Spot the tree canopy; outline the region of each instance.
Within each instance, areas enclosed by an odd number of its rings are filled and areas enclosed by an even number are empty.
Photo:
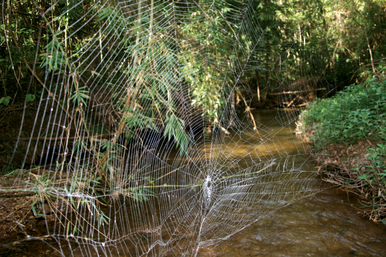
[[[221,92],[219,84],[228,61],[240,56],[246,51],[251,53],[249,59],[242,61],[256,64],[255,69],[244,72],[239,79],[252,90],[248,93],[256,94],[257,90],[266,91],[284,83],[289,84],[306,77],[324,78],[330,84],[348,85],[359,80],[361,76],[367,72],[377,73],[383,70],[385,61],[386,3],[380,0],[338,1],[334,0],[298,1],[245,0],[243,5],[230,0],[218,2],[205,0],[184,2],[174,1],[163,1],[161,5],[153,6],[153,1],[137,1],[122,9],[112,1],[88,1],[62,0],[53,5],[50,1],[41,0],[35,1],[20,0],[16,1],[5,1],[2,10],[2,19],[0,39],[1,106],[38,99],[48,79],[55,79],[50,74],[60,75],[73,69],[72,63],[87,52],[88,59],[76,62],[83,76],[100,76],[100,87],[108,80],[110,86],[124,74],[129,72],[133,80],[127,83],[145,85],[136,87],[143,99],[153,99],[153,109],[158,109],[160,104],[169,109],[169,115],[176,114],[167,96],[174,93],[173,84],[186,83],[190,84],[191,103],[203,109],[204,114],[216,122],[216,112],[229,92]],[[239,32],[246,35],[234,35],[238,24],[232,23],[231,12],[234,16],[241,8],[250,8],[251,24]],[[117,70],[101,74],[98,70],[100,62],[107,69],[120,61],[126,50],[136,54]],[[79,87],[71,97],[74,103],[88,97],[84,81],[79,81]],[[160,70],[171,63],[179,63],[179,72],[185,75],[184,81],[176,81],[173,74],[176,70]],[[163,27],[156,27],[154,20],[177,19],[176,10],[186,18],[174,24],[165,22]],[[206,63],[205,54],[213,55],[224,62],[216,65]],[[259,37],[258,49],[248,49],[252,39],[248,35]],[[142,78],[140,72],[145,69],[154,70],[153,77]],[[237,49],[231,43],[236,36],[242,41]],[[162,62],[154,63],[147,61],[163,55]],[[189,52],[192,45],[198,46],[200,53]],[[237,88],[240,83],[229,77],[229,82]],[[114,58],[108,56],[112,49],[121,49],[114,53]],[[160,77],[165,78],[166,83],[158,83]],[[174,35],[166,40],[164,35]]]

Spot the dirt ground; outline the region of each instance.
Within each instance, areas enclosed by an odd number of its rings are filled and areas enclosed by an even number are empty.
[[[49,245],[54,242],[49,238],[44,241],[42,240],[35,240],[32,238],[44,236],[46,232],[46,221],[49,225],[54,219],[53,214],[42,217],[38,217],[33,214],[31,207],[36,197],[30,194],[16,193],[1,193],[0,198],[0,256],[37,256],[33,254],[37,249],[40,256],[59,256]]]
[[[30,192],[14,191],[10,191],[11,187],[16,180],[16,176],[8,174],[22,163],[22,151],[18,152],[14,155],[14,166],[10,162],[19,132],[23,111],[23,105],[14,105],[11,107],[2,107],[0,117],[0,256],[34,256],[34,249],[39,249],[40,256],[56,256],[47,242],[41,242],[41,240],[27,240],[37,236],[45,235],[46,227],[46,223],[54,219],[49,214],[46,218],[35,216],[32,211],[32,205],[36,199],[36,195]],[[28,136],[32,127],[34,117],[37,109],[32,105],[27,107],[24,118],[24,126],[20,136]],[[27,142],[20,142],[21,150]],[[31,163],[31,160],[26,161]]]

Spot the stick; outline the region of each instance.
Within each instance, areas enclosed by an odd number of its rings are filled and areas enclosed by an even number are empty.
[[[66,137],[60,136],[62,137],[39,137],[21,138],[0,138],[0,141],[9,141],[14,140],[27,141],[31,140],[32,141],[37,141],[44,140],[51,141],[55,140],[72,139],[76,139],[80,137],[78,136]],[[110,138],[108,137],[115,135],[113,134],[103,134],[99,135],[95,135],[95,137],[99,137],[100,135],[103,139]],[[82,137],[86,139],[91,138],[95,138],[92,136],[85,136],[87,137]]]
[[[314,90],[302,90],[300,91],[288,91],[276,93],[268,93],[268,95],[276,95],[291,94],[296,94],[306,92],[310,92]],[[325,90],[327,89],[325,88],[320,88],[316,89],[316,91]]]

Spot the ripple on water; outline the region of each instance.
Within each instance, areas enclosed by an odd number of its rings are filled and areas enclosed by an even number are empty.
[[[289,206],[271,214],[262,217],[256,222],[247,228],[215,246],[200,251],[198,256],[232,256],[311,256],[340,256],[344,257],[361,256],[385,256],[386,250],[386,227],[378,225],[356,214],[355,209],[350,205],[358,200],[342,191],[337,189],[330,189],[301,200]],[[290,130],[283,129],[278,127],[280,130],[276,137],[280,137],[280,143],[287,153],[294,154],[302,150],[304,146],[301,141],[289,136]],[[315,166],[305,153],[305,155],[299,155],[297,160],[302,163],[302,169],[314,170]],[[269,121],[269,115],[259,112],[255,118],[260,121],[265,117]],[[243,148],[244,151],[252,151],[248,148],[257,147],[252,145],[248,145]],[[265,144],[262,153],[270,148],[271,144]],[[273,145],[272,151],[280,150]],[[252,137],[247,140],[254,142]],[[276,128],[272,127],[272,131]]]
[[[318,194],[307,199],[303,199],[286,208],[262,218],[252,225],[211,249],[212,255],[205,255],[200,251],[199,256],[317,256],[382,256],[386,251],[386,227],[378,225],[357,215],[354,209],[347,200],[347,195],[337,190],[333,189]]]

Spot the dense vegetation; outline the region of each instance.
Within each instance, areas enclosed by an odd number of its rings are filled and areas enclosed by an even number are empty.
[[[361,194],[365,201],[363,202],[364,214],[368,215],[374,221],[386,223],[386,81],[385,77],[373,77],[362,84],[348,87],[332,98],[315,101],[302,114],[301,120],[304,126],[304,130],[312,134],[311,141],[319,161],[324,167],[333,166],[339,170],[327,169],[328,177],[327,181],[339,184],[350,190]],[[370,211],[364,208],[370,206]]]
[[[156,6],[154,10],[139,11],[144,6],[150,6],[152,1],[132,5],[128,11],[128,17],[118,12],[113,2],[83,1],[80,5],[74,0],[62,0],[51,8],[51,2],[43,0],[33,1],[22,0],[18,1],[5,1],[2,7],[2,18],[0,40],[1,99],[0,103],[3,107],[10,104],[39,98],[45,77],[49,71],[59,71],[86,51],[93,51],[103,45],[105,54],[112,48],[122,47],[121,55],[127,50],[136,47],[142,57],[167,52],[169,57],[166,62],[181,57],[181,72],[186,72],[186,80],[194,91],[194,102],[204,107],[206,113],[215,118],[216,114],[214,108],[221,104],[222,93],[218,87],[218,72],[205,66],[195,53],[176,48],[175,42],[170,41],[163,45],[147,45],[147,42],[138,42],[138,37],[154,31],[153,38],[169,32],[171,28],[154,28],[155,21],[174,14],[164,12],[164,8],[169,2]],[[250,15],[254,16],[259,23],[249,28],[259,37],[258,54],[254,54],[249,61],[257,64],[254,70],[247,70],[243,75],[242,81],[252,90],[247,93],[253,95],[259,92],[262,96],[271,89],[280,87],[283,81],[288,85],[304,77],[323,77],[329,83],[337,86],[350,84],[358,80],[361,72],[368,70],[375,72],[386,56],[385,37],[386,23],[385,2],[380,0],[340,1],[331,0],[313,1],[280,1],[255,0],[246,1],[253,11]],[[230,14],[238,13],[235,1],[224,1],[224,6],[219,12],[209,6],[213,1],[199,0],[202,6],[208,5],[208,10],[202,10],[192,0],[189,8],[190,22],[179,23],[173,29],[180,38],[196,38],[186,44],[208,44],[206,54],[213,54],[219,56],[228,56],[232,54],[233,46],[227,44],[237,28],[225,19]],[[95,76],[96,61],[102,61],[104,57],[102,52],[100,59],[95,59],[93,63],[86,63],[83,68],[86,75]],[[106,37],[121,36],[123,32],[138,26],[138,32],[123,38],[119,41],[108,41]],[[103,30],[97,38],[93,36],[107,21],[114,29],[114,35],[106,34],[108,30]],[[250,38],[240,35],[244,49],[239,49],[238,55],[248,47]],[[217,17],[210,23],[200,23],[201,18],[206,16]],[[103,11],[97,15],[87,10],[96,10],[99,4]],[[82,47],[93,41],[93,48],[87,50]],[[119,55],[108,62],[109,66],[119,60]],[[85,24],[76,21],[81,18],[89,21]],[[194,71],[196,77],[188,76]],[[176,10],[184,14],[186,10]],[[107,78],[101,78],[101,84]],[[195,60],[189,59],[194,54]],[[210,73],[211,79],[206,79]]]
[[[153,160],[166,165],[171,159],[180,160],[189,155],[191,147],[214,131],[229,133],[233,115],[238,111],[253,118],[251,107],[293,107],[297,98],[304,107],[318,96],[335,96],[325,100],[316,99],[302,115],[305,130],[313,133],[311,140],[322,170],[327,170],[326,180],[364,195],[363,213],[375,221],[386,223],[386,82],[384,74],[386,65],[386,2],[382,0],[237,0],[132,0],[126,1],[104,0],[16,0],[3,0],[0,27],[0,158],[1,188],[19,183],[21,188],[27,185],[35,190],[33,200],[9,201],[8,207],[18,208],[20,202],[25,202],[20,217],[31,211],[35,217],[45,218],[50,208],[58,221],[69,220],[57,205],[75,214],[75,221],[66,223],[60,233],[68,238],[73,233],[83,234],[84,213],[95,215],[95,228],[107,224],[109,218],[103,211],[104,202],[130,196],[139,205],[170,186],[176,192],[188,188],[208,187],[210,180],[188,173],[187,185],[179,185],[180,168],[165,172]],[[269,105],[268,95],[284,98]],[[282,95],[286,91],[302,93],[296,96]],[[99,204],[93,197],[104,201]],[[359,151],[354,145],[363,146]]]
[[[164,137],[174,139],[182,152],[186,152],[194,138],[189,135],[184,104],[200,110],[199,114],[209,120],[208,127],[220,127],[219,115],[230,97],[242,99],[247,111],[252,103],[245,99],[254,99],[259,107],[265,107],[262,99],[268,92],[292,89],[298,85],[297,81],[312,81],[312,90],[316,91],[326,85],[339,90],[355,82],[362,82],[361,73],[369,71],[378,75],[384,66],[386,55],[386,3],[381,0],[340,1],[336,0],[302,1],[263,0],[225,1],[202,0],[190,1],[158,1],[158,5],[154,6],[154,0],[134,1],[124,8],[114,1],[89,0],[80,2],[73,0],[48,1],[44,0],[21,0],[17,1],[3,1],[0,29],[0,109],[4,116],[26,103],[27,109],[43,99],[52,98],[58,106],[76,111],[66,117],[69,124],[87,133],[86,137],[106,133],[106,128],[99,129],[101,124],[90,124],[98,118],[86,116],[94,98],[110,99],[114,104],[108,108],[111,118],[100,123],[109,124],[107,133],[119,135],[125,133],[131,136],[134,129],[161,131]],[[308,112],[305,122],[320,128],[320,133],[315,138],[322,146],[332,142],[353,142],[361,139],[384,140],[384,129],[379,129],[384,122],[384,81],[372,80],[365,85],[349,87],[347,91],[326,102],[318,101]],[[102,152],[84,142],[73,142],[72,147],[90,148],[90,152],[101,154],[98,164],[106,171],[109,164],[108,154],[116,150],[116,142],[104,144]],[[370,149],[372,163],[378,162],[384,152],[383,142],[379,147]],[[359,177],[368,183],[373,183],[370,174]],[[240,20],[247,20],[249,25],[239,29]],[[88,78],[97,78],[91,88],[87,84]],[[112,88],[123,93],[119,95],[109,95]],[[329,120],[324,120],[327,108],[336,108],[329,111]],[[55,127],[55,135],[68,133]],[[246,62],[255,64],[253,68],[244,69]],[[8,147],[7,155],[12,155],[13,147]],[[347,101],[345,109],[340,105],[340,101]],[[239,8],[250,8],[245,13]],[[230,85],[225,91],[223,84]],[[240,18],[238,14],[249,16]],[[252,42],[257,44],[251,49]],[[382,172],[376,173],[383,178]],[[352,112],[353,106],[358,107]]]
[[[338,144],[342,142],[355,143],[361,140],[369,139],[371,141],[386,140],[386,83],[384,79],[373,78],[360,85],[353,85],[345,88],[345,90],[339,92],[333,97],[322,100],[318,99],[309,105],[308,110],[304,111],[302,119],[306,129],[311,127],[319,131],[311,139],[316,148],[321,148],[331,144]]]

